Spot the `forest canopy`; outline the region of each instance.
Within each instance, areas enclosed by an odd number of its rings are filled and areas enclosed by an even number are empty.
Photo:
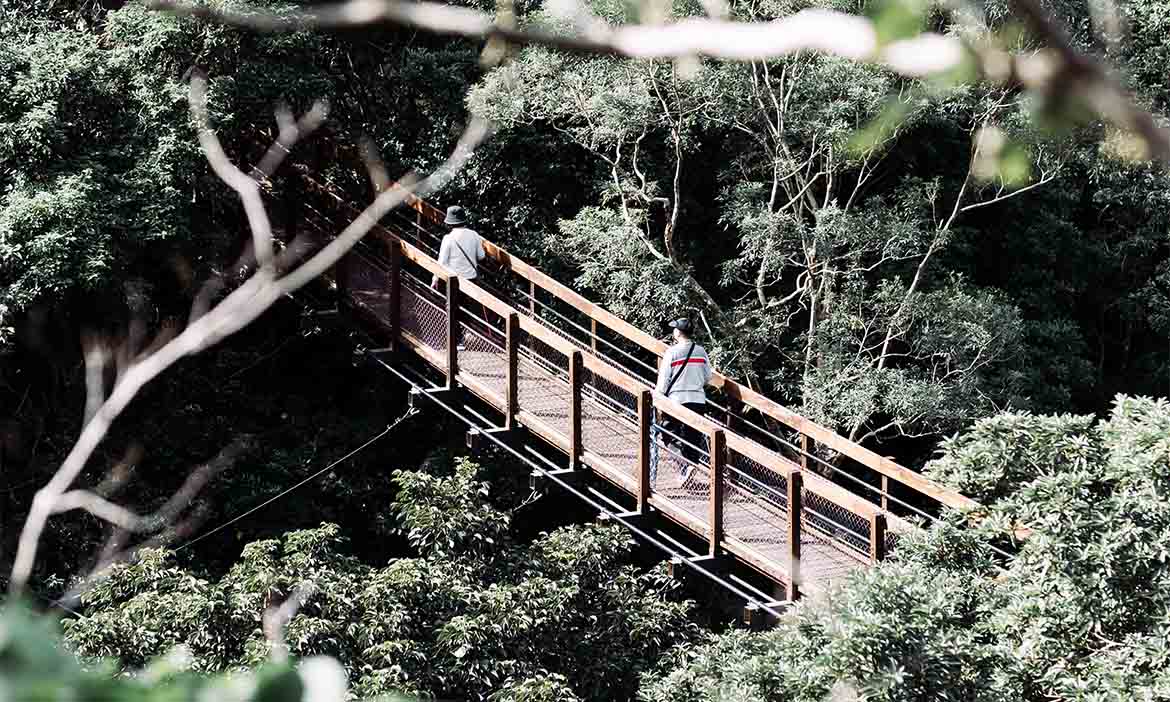
[[[324,125],[271,180],[273,229],[293,229],[299,173],[310,172],[360,204],[372,198],[367,175],[337,156],[341,149],[377,151],[389,177],[438,168],[476,117],[494,128],[434,202],[465,206],[477,230],[655,337],[678,315],[692,317],[716,367],[786,406],[983,504],[980,523],[955,514],[901,541],[889,559],[797,604],[766,633],[735,628],[705,588],[677,581],[625,532],[523,487],[524,474],[509,458],[477,463],[462,456],[460,427],[412,417],[383,443],[305,494],[215,534],[195,549],[162,544],[112,566],[83,588],[59,627],[11,602],[0,618],[0,698],[324,700],[405,696],[498,700],[1084,700],[1170,699],[1167,640],[1170,438],[1170,381],[1170,178],[1155,151],[1072,90],[1039,91],[1028,81],[980,80],[966,63],[941,75],[908,75],[895,65],[809,50],[747,61],[564,50],[595,19],[623,28],[685,25],[709,16],[774,25],[812,10],[870,22],[880,50],[923,33],[1028,58],[1051,56],[1052,42],[1021,21],[1018,2],[956,7],[901,0],[882,2],[586,3],[447,3],[453,18],[486,11],[511,32],[482,40],[400,24],[260,33],[220,18],[297,12],[301,5],[233,0],[208,4],[220,19],[123,2],[34,4],[17,0],[0,5],[0,570],[7,577],[29,509],[88,422],[86,353],[97,337],[136,351],[186,323],[207,279],[233,281],[252,269],[235,261],[250,216],[205,159],[190,108],[192,77],[206,76],[208,118],[235,163],[255,163],[272,135],[274,105],[301,116],[319,99],[330,106]],[[284,299],[237,338],[184,360],[133,401],[78,480],[147,513],[161,506],[192,469],[228,457],[193,509],[216,524],[280,494],[402,415],[403,388],[353,365],[358,332],[338,332]],[[1103,61],[1159,129],[1170,106],[1165,4],[1135,0],[1121,3],[1043,2],[1044,16],[1068,30],[1068,50]],[[56,602],[102,557],[111,529],[89,513],[54,514],[30,586],[33,606]],[[1006,559],[989,546],[1018,523],[1032,532]],[[293,600],[299,605],[275,636],[268,613]],[[121,379],[124,357],[97,384]]]

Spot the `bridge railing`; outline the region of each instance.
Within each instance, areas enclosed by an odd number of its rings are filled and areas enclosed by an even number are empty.
[[[860,564],[881,559],[890,544],[882,509],[818,475],[802,470],[799,464],[652,391],[645,384],[571,342],[474,283],[454,278],[424,251],[381,226],[338,269],[337,282],[355,308],[386,329],[396,342],[403,341],[446,375],[448,385],[461,384],[502,410],[510,427],[518,422],[567,454],[574,466],[583,464],[634,496],[640,509],[652,508],[708,539],[710,553],[731,552],[758,569],[789,584],[792,597],[800,588],[802,551],[821,549],[835,552],[836,562]],[[701,456],[685,456],[662,441],[661,420],[670,416],[705,436],[705,446],[690,446]],[[694,465],[690,489],[660,485],[662,473],[678,474],[685,465]],[[538,374],[541,384],[524,382]],[[778,540],[784,545],[779,554],[773,547]]]
[[[804,470],[824,473],[888,512],[931,520],[941,506],[966,511],[979,511],[980,504],[810,420],[726,376],[716,372],[712,383],[722,392],[727,425],[756,436],[799,463]],[[580,347],[607,357],[632,375],[651,382],[666,344],[602,308],[496,244],[486,242],[487,253],[500,269],[515,278],[531,316],[543,316]],[[412,235],[423,238],[441,224],[444,213],[419,198],[408,198]],[[540,301],[537,290],[561,304],[561,311]],[[780,435],[777,425],[792,432],[792,438]]]
[[[933,520],[944,506],[977,514],[981,512],[980,504],[812,421],[728,377],[716,373],[714,381],[723,396],[712,398],[724,426],[742,435],[749,436],[800,465],[804,471],[823,475],[893,515]],[[487,248],[500,273],[501,297],[536,318],[583,350],[599,355],[631,376],[652,383],[657,363],[666,344],[595,304],[499,246],[489,243]],[[443,219],[443,212],[424,200],[410,196],[407,209],[394,210],[388,217],[397,233],[420,250],[433,252],[439,243],[436,229]],[[303,182],[326,201],[352,216],[357,211],[331,187],[304,175]],[[340,139],[325,139],[323,146],[330,158],[352,162],[357,173],[363,170],[357,151]],[[1026,539],[1027,529],[1020,528],[1016,536]]]

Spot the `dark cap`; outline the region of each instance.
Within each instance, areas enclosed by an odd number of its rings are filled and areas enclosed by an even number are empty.
[[[466,224],[467,220],[465,211],[463,207],[456,205],[454,205],[447,208],[447,211],[444,223],[448,225],[452,225],[456,226]]]
[[[676,329],[683,333],[688,335],[693,332],[693,327],[691,321],[686,318],[681,318],[669,322],[669,327]]]

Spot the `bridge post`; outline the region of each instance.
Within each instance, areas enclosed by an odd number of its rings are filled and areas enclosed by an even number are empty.
[[[870,518],[870,554],[871,562],[875,564],[885,559],[886,552],[885,539],[887,528],[887,521],[885,512],[874,512]]]
[[[447,280],[446,308],[447,314],[447,351],[446,355],[447,367],[447,379],[446,386],[447,390],[453,390],[457,387],[458,363],[459,318],[459,280],[457,276],[449,276]]]
[[[519,410],[518,385],[518,351],[520,343],[521,333],[518,312],[509,312],[506,321],[506,339],[505,343],[507,358],[505,401],[505,428],[511,430],[517,427],[516,417]]]
[[[709,506],[710,533],[709,544],[709,555],[714,556],[719,555],[724,535],[724,492],[725,488],[723,470],[726,463],[726,441],[724,429],[714,428],[710,432],[708,443],[709,447],[709,460],[711,472],[710,481]]]
[[[569,378],[571,393],[569,420],[569,464],[571,469],[575,470],[580,468],[580,462],[583,449],[582,444],[582,403],[583,365],[582,353],[578,350],[573,350],[569,356]]]
[[[787,597],[788,601],[795,601],[800,597],[801,533],[802,496],[803,476],[802,471],[792,470],[788,478],[788,534],[789,556],[789,577]]]
[[[389,242],[389,300],[390,348],[396,352],[400,346],[399,338],[401,327],[401,243],[396,239]]]
[[[637,511],[644,516],[649,512],[648,501],[652,492],[651,477],[651,419],[653,411],[653,403],[651,391],[644,388],[639,394],[637,400],[638,426],[639,440],[637,457],[638,465],[638,482]]]

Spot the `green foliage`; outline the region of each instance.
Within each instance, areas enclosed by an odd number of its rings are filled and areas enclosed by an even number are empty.
[[[855,574],[827,594],[798,604],[776,630],[763,634],[728,633],[698,647],[680,648],[657,676],[646,676],[640,696],[644,700],[803,700],[844,699],[889,700],[1071,700],[1079,702],[1164,699],[1170,675],[1166,617],[1170,609],[1170,507],[1170,402],[1119,396],[1109,419],[1007,415],[979,422],[968,434],[949,442],[929,473],[986,499],[991,513],[978,530],[963,527],[958,514],[924,532],[901,540],[892,560],[875,569]],[[1032,535],[999,570],[985,538],[1020,519],[1034,530]]]
[[[776,628],[764,634],[732,633],[720,636],[707,645],[677,653],[670,671],[658,680],[647,679],[639,698],[647,702],[718,700],[789,700],[795,702],[819,702],[826,699],[857,699],[890,701],[987,700],[1019,699],[1019,688],[1003,672],[1014,668],[1010,648],[999,643],[991,633],[970,625],[979,618],[987,586],[973,586],[969,573],[933,573],[921,567],[893,564],[852,577],[847,586],[822,599],[802,602]]]
[[[4,698],[24,702],[48,702],[65,699],[81,702],[195,702],[212,698],[229,702],[340,702],[347,698],[344,673],[335,661],[327,658],[308,659],[295,668],[285,664],[264,663],[250,671],[238,671],[229,676],[206,676],[190,671],[180,648],[172,655],[157,660],[134,676],[115,675],[108,667],[86,668],[59,645],[58,636],[48,618],[32,616],[19,606],[9,604],[0,615],[0,691]]]
[[[116,566],[84,596],[87,617],[66,621],[66,640],[85,658],[113,658],[125,667],[138,667],[181,642],[189,648],[195,670],[218,671],[258,665],[271,650],[260,628],[260,614],[305,582],[315,588],[287,629],[287,644],[293,656],[330,655],[346,666],[357,694],[367,696],[398,692],[465,698],[494,694],[501,700],[609,699],[629,694],[662,652],[695,636],[688,603],[677,601],[674,584],[661,569],[642,574],[624,563],[634,544],[619,527],[571,527],[545,534],[526,546],[509,540],[507,515],[490,505],[476,465],[459,460],[452,476],[440,477],[406,471],[394,473],[400,488],[394,510],[420,557],[399,559],[381,568],[367,566],[339,551],[343,541],[335,525],[292,532],[279,539],[250,543],[232,569],[218,581],[198,577],[177,566],[172,553],[151,550],[135,563]]]

